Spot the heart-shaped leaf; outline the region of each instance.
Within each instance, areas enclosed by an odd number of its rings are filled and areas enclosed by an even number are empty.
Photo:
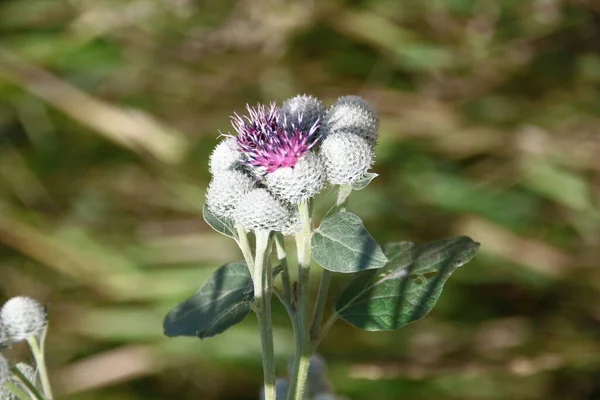
[[[250,305],[254,298],[253,285],[250,273],[245,262],[240,261],[227,264],[217,269],[209,279],[194,295],[174,308],[166,315],[163,326],[165,335],[170,337],[179,336],[196,336],[202,339],[213,336],[242,321],[250,311]]]
[[[203,217],[207,224],[216,231],[224,235],[232,238],[237,240],[237,235],[235,226],[232,220],[218,216],[209,209],[205,203],[203,209]]]
[[[350,273],[383,267],[388,261],[381,248],[364,227],[362,220],[354,214],[347,212],[339,212],[324,219],[321,224],[314,232],[312,238],[312,250],[315,261],[324,268],[332,272]]]
[[[434,306],[442,292],[444,284],[456,269],[473,258],[480,245],[467,237],[457,237],[424,244],[417,244],[409,242],[397,242],[385,246],[384,251],[389,260],[388,264],[382,269],[359,272],[338,297],[335,304],[336,313],[343,319],[356,327],[371,331],[384,331],[398,329],[425,316]]]

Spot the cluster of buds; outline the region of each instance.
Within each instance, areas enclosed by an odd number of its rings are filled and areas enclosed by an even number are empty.
[[[311,200],[327,183],[335,185],[349,185],[364,177],[373,162],[373,151],[378,135],[378,117],[366,100],[356,96],[344,96],[328,109],[317,99],[311,96],[299,95],[286,101],[279,108],[274,102],[270,105],[247,106],[248,115],[242,116],[235,113],[232,117],[232,125],[237,135],[228,134],[216,147],[210,156],[209,167],[212,177],[206,195],[206,203],[209,210],[220,217],[232,219],[246,230],[265,230],[293,234],[298,228],[297,204]]]

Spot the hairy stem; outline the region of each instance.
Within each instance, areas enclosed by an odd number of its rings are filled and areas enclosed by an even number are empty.
[[[261,338],[262,358],[264,377],[264,391],[266,400],[275,400],[275,373],[273,337],[271,315],[272,277],[272,269],[269,262],[269,231],[255,230],[256,238],[256,246],[254,272],[254,288],[258,322]]]
[[[298,302],[295,322],[294,327],[294,334],[296,345],[294,360],[294,371],[290,381],[290,387],[288,397],[289,400],[304,400],[304,396],[310,358],[313,350],[308,330],[307,316],[308,306],[308,290],[311,255],[311,243],[310,243],[312,232],[310,212],[308,202],[304,202],[299,205],[301,228],[295,237],[298,255]]]
[[[332,275],[332,273],[324,268],[322,270],[318,293],[313,314],[313,319],[310,334],[311,340],[315,341],[320,337],[321,326],[326,306],[328,293]],[[338,193],[335,210],[336,213],[346,211],[346,202],[352,190],[351,185],[340,185],[338,189]]]
[[[42,386],[43,393],[46,400],[53,400],[53,396],[49,380],[48,373],[45,361],[45,357],[44,353],[41,349],[39,344],[35,336],[30,336],[27,340],[30,347],[35,360],[40,375],[40,379]],[[44,333],[41,337],[45,337]]]
[[[282,233],[276,233],[274,237],[275,244],[278,262],[282,269],[281,275],[282,279],[283,298],[287,305],[291,307],[292,301],[292,295],[290,278],[287,260],[287,255],[285,249],[284,239]]]

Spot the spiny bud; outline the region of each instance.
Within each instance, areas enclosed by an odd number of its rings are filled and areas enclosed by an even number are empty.
[[[0,318],[6,329],[7,334],[12,342],[17,342],[22,341],[32,336],[39,334],[44,328],[46,324],[46,315],[43,307],[35,300],[28,297],[20,296],[12,298],[6,302],[0,311]]]
[[[1,353],[0,356],[0,388],[2,388],[5,383],[9,378],[9,373],[10,375],[8,362]]]
[[[23,374],[28,381],[35,385],[35,380],[37,373],[36,369],[29,365],[25,363],[18,363],[17,365],[16,363],[16,368]]]
[[[210,156],[209,163],[209,171],[214,175],[218,174],[225,171],[229,171],[235,168],[241,161],[241,154],[235,139],[236,138],[228,137],[217,144]]]
[[[206,193],[206,203],[208,208],[217,215],[222,217],[229,218],[233,216],[234,211],[242,197],[254,187],[254,183],[252,179],[241,171],[235,170],[225,171],[213,176]]]
[[[305,95],[298,95],[285,101],[281,107],[279,113],[279,121],[286,129],[290,130],[296,127],[303,131],[308,132],[325,114],[325,107],[322,102],[313,96]]]
[[[285,224],[284,228],[281,231],[282,234],[288,236],[294,235],[301,230],[301,225],[299,212],[297,208],[290,208],[290,214],[288,219]]]
[[[259,189],[254,189],[243,196],[235,210],[234,217],[235,221],[241,225],[245,230],[266,230],[279,232],[285,228],[290,217],[290,213],[289,209],[271,195],[267,190],[261,188]]]
[[[267,173],[264,178],[264,183],[272,194],[279,199],[281,199],[293,204],[297,204],[303,201],[311,198],[320,191],[325,182],[325,171],[321,161],[316,154],[309,152],[299,159],[293,167],[280,168],[271,173]]]
[[[376,144],[378,137],[378,116],[368,102],[358,96],[345,96],[340,98],[328,111],[323,119],[321,127],[321,134],[325,136],[340,131],[348,132],[363,138],[372,146]]]
[[[326,171],[327,179],[330,183],[339,185],[350,184],[361,178],[367,171],[373,163],[373,150],[367,141],[361,137],[345,132],[335,132],[325,137],[321,145],[320,155]]]

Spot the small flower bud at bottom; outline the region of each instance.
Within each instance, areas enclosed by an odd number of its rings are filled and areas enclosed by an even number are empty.
[[[240,162],[242,157],[235,139],[233,138],[226,138],[217,144],[212,153],[209,160],[209,171],[214,175],[218,174],[225,171],[229,171],[235,168]]]
[[[9,373],[10,375],[9,369],[9,365],[6,359],[0,353],[0,389],[9,378]]]
[[[254,189],[242,197],[234,213],[234,220],[247,230],[265,230],[279,232],[283,230],[290,218],[290,213],[289,209],[276,199],[265,189]]]
[[[368,170],[373,162],[373,150],[366,140],[358,136],[345,132],[336,132],[329,135],[323,140],[320,150],[320,155],[326,170],[327,180],[332,184],[342,185],[347,184],[352,184],[363,176]]]
[[[210,211],[221,217],[231,218],[241,198],[254,187],[253,179],[240,171],[233,170],[231,171],[223,171],[215,175],[210,183],[206,193],[206,204]]]
[[[304,132],[308,132],[314,124],[322,118],[325,114],[325,107],[321,101],[314,97],[307,95],[299,95],[285,101],[281,107],[279,113],[279,122],[287,129],[297,128]]]
[[[368,102],[357,96],[346,96],[340,98],[328,111],[323,120],[321,130],[322,134],[326,136],[332,133],[339,132],[348,132],[363,138],[373,147],[376,143],[378,138],[378,130],[379,126],[378,117]]]
[[[17,365],[16,363],[16,368],[26,377],[28,381],[35,385],[35,380],[37,372],[36,369],[29,365],[25,363],[18,363]]]
[[[46,317],[44,309],[37,301],[28,297],[19,296],[12,298],[6,302],[0,311],[0,318],[6,329],[7,334],[11,341],[16,342],[22,341],[30,337],[41,333],[46,324]]]
[[[311,198],[320,191],[325,182],[325,171],[321,161],[316,154],[310,152],[301,157],[293,167],[288,167],[280,168],[271,173],[267,173],[265,177],[264,182],[271,193],[277,198],[293,204],[297,204],[303,201]]]

